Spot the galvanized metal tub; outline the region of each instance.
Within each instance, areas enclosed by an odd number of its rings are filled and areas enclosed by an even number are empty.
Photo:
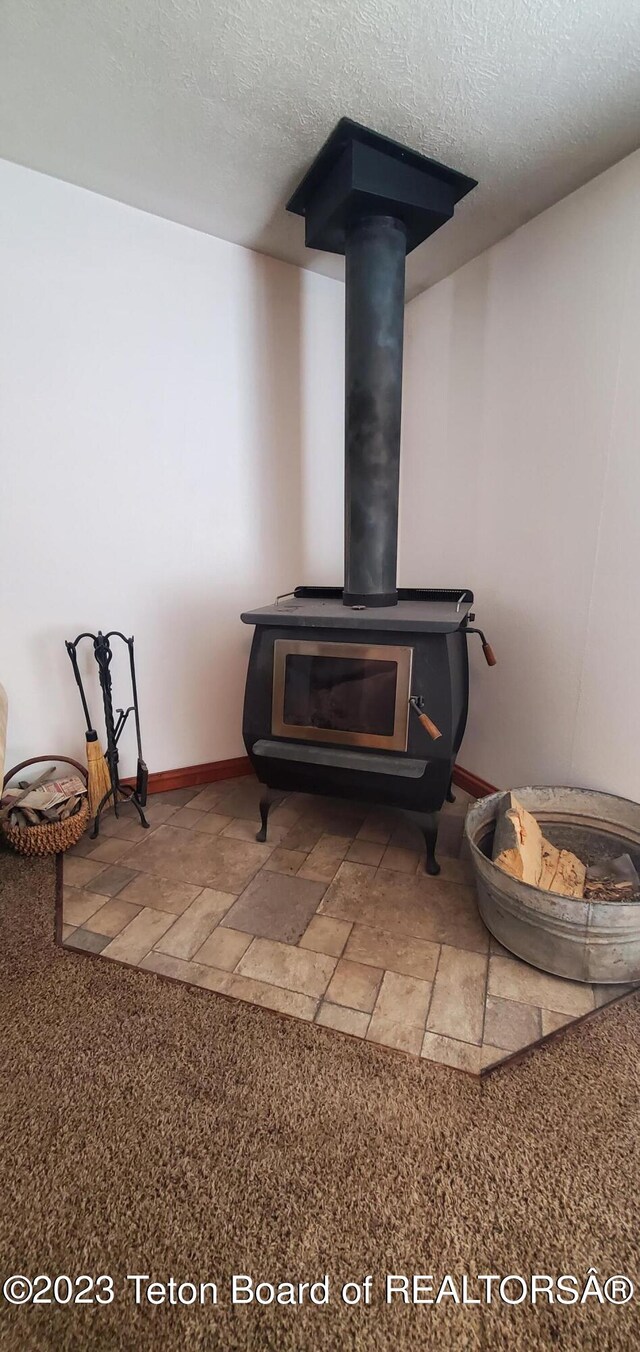
[[[480,913],[488,929],[506,949],[540,969],[566,978],[593,983],[628,983],[640,980],[640,901],[602,902],[568,898],[516,880],[497,867],[490,858],[496,819],[503,796],[502,791],[479,800],[467,813],[465,828],[476,878]],[[556,845],[575,849],[588,864],[605,854],[611,857],[628,852],[640,874],[640,804],[595,790],[561,787],[526,787],[512,790],[522,805],[536,816],[544,831]],[[594,842],[592,850],[576,847],[578,840]]]

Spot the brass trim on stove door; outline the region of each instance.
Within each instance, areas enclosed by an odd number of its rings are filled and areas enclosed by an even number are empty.
[[[272,710],[271,735],[313,741],[399,751],[406,751],[407,747],[413,649],[403,646],[339,643],[276,639],[274,643]],[[393,735],[388,735],[288,724],[284,722],[285,669],[288,655],[339,657],[366,660],[396,661],[397,667],[396,691]]]

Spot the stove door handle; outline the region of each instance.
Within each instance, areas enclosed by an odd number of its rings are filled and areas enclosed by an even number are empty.
[[[435,724],[421,708],[422,702],[422,697],[411,697],[409,701],[410,705],[418,717],[422,725],[432,739],[437,740],[443,735]]]
[[[497,659],[491,646],[487,640],[483,631],[478,628],[467,627],[465,632],[478,634],[480,636],[484,655],[488,666],[492,667],[496,665]]]

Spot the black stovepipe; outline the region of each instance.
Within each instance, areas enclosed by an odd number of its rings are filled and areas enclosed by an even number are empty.
[[[346,231],[345,248],[346,367],[345,372],[345,575],[344,604],[367,607],[397,605],[398,596],[396,583],[406,244],[406,231],[402,222],[389,215],[369,215],[354,222]]]

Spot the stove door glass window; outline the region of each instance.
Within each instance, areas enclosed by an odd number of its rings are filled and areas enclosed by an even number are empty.
[[[339,743],[406,749],[407,714],[410,691],[411,649],[380,645],[340,644],[277,640],[274,646],[274,693],[272,731],[279,735]]]

